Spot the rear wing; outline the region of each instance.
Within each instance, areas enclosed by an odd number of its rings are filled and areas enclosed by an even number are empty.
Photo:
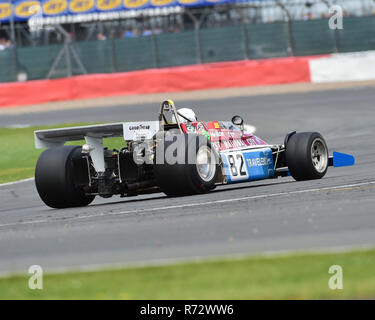
[[[85,140],[85,137],[101,138],[122,137],[123,135],[123,123],[114,123],[110,124],[94,125],[53,129],[41,130],[34,132],[35,142],[35,146],[37,149],[42,148],[49,148],[56,147],[64,145],[67,141],[76,141]]]
[[[87,140],[87,137],[97,139],[120,137],[123,137],[127,141],[131,141],[143,139],[151,139],[159,130],[159,121],[145,121],[141,122],[131,122],[115,123],[94,125],[73,127],[42,130],[34,131],[35,142],[35,146],[37,149],[44,148],[51,148],[61,146],[70,141],[74,141]]]
[[[152,139],[155,134],[159,131],[160,123],[159,121],[146,121],[142,122],[131,122],[104,124],[84,126],[73,127],[53,129],[34,131],[35,142],[35,146],[37,149],[44,148],[52,148],[62,146],[67,142],[85,140],[86,142],[84,147],[91,156],[95,170],[99,173],[105,173],[105,167],[103,143],[103,138],[123,137],[127,141],[136,141],[146,139]]]
[[[165,113],[171,113],[172,118],[176,119],[178,127],[180,128],[180,123],[176,108],[172,100],[166,100],[162,103],[158,121],[127,122],[104,124],[84,126],[73,127],[53,129],[34,131],[35,142],[35,146],[37,149],[58,147],[63,145],[69,141],[91,140],[92,141],[102,142],[102,138],[122,137],[127,141],[136,141],[152,139],[157,132],[161,129],[164,130],[164,125],[169,124]]]

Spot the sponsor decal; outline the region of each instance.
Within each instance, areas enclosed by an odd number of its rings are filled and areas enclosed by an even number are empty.
[[[193,4],[198,3],[201,1],[199,0],[178,0],[178,3],[181,4]]]
[[[197,123],[197,129],[198,131],[203,133],[205,130],[206,132],[205,128],[202,123]]]
[[[111,10],[115,9],[116,8],[121,5],[121,0],[98,0],[97,3],[97,8],[104,11]]]
[[[226,140],[222,141],[221,145],[222,149],[231,149],[245,147],[247,146],[243,141],[238,139],[233,139],[235,140]]]
[[[128,8],[135,9],[133,8],[138,8],[142,7],[148,3],[148,0],[124,0],[124,6]]]
[[[67,9],[68,5],[66,0],[52,0],[45,2],[43,5],[43,10],[44,14],[49,15],[55,15],[59,14],[63,12]]]
[[[211,138],[208,132],[207,131],[203,131],[205,132],[202,132],[203,137],[204,136],[209,140],[211,140]]]
[[[162,6],[170,4],[174,2],[176,0],[151,0],[151,4],[155,6]]]
[[[209,132],[211,136],[211,138],[216,139],[224,140],[235,139],[240,139],[242,135],[241,132],[237,132],[229,130],[209,130]]]
[[[209,140],[211,140],[211,136],[210,135],[203,124],[203,123],[198,122],[196,125],[196,126],[198,133],[204,136]]]
[[[95,3],[95,1],[93,0],[72,0],[69,7],[72,12],[77,13],[81,13],[90,11],[94,7]]]
[[[220,143],[218,145],[220,150],[224,150],[238,148],[243,148],[251,146],[265,145],[266,143],[260,139],[254,136],[249,137],[245,138],[240,131],[224,130],[213,130],[209,130],[209,134],[212,140]]]
[[[186,129],[188,133],[192,133],[196,132],[196,129],[194,125],[192,124],[187,124],[186,127]]]
[[[265,157],[260,157],[256,158],[248,158],[247,161],[248,166],[251,167],[264,166],[268,166],[273,161],[269,158]]]
[[[257,137],[255,136],[251,136],[253,137],[246,138],[246,140],[244,141],[246,141],[248,145],[252,146],[257,145],[263,145],[266,143]]]
[[[159,125],[160,125],[159,121],[147,121],[142,123],[138,122],[131,122],[125,123],[123,124],[124,138],[126,140],[135,140],[152,139],[152,138],[159,130]]]
[[[9,17],[11,14],[11,5],[8,3],[0,3],[0,19],[3,19]]]
[[[140,130],[148,130],[150,129],[150,125],[144,125],[141,124],[137,125],[131,125],[129,126],[129,130],[133,131]]]
[[[37,1],[26,1],[17,5],[15,12],[16,16],[23,18],[25,18],[30,17],[38,12],[41,8],[41,6],[39,2]]]
[[[208,129],[215,130],[220,129],[220,125],[218,121],[214,121],[210,122],[207,122],[207,125]]]
[[[250,175],[250,180],[255,180],[268,178],[274,176],[274,166],[272,152],[273,151],[269,148],[259,150],[250,152],[244,152],[244,156],[246,160],[246,164]]]
[[[259,145],[258,144],[253,138],[252,138],[248,138],[245,140],[249,146]]]

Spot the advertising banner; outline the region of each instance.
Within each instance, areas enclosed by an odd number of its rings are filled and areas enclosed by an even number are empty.
[[[198,7],[219,4],[242,2],[245,0],[240,1],[236,0],[10,0],[0,0],[0,22],[9,22],[13,13],[14,21],[25,21],[34,16],[43,17],[53,17],[74,15],[81,14],[102,13],[106,12],[117,11],[148,9],[168,7]]]

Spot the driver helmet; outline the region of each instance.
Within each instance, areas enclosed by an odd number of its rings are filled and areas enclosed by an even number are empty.
[[[180,123],[184,123],[197,121],[197,118],[195,113],[192,109],[188,108],[181,108],[177,110],[178,119]],[[177,122],[174,115],[172,118],[172,122],[173,124],[177,123]]]

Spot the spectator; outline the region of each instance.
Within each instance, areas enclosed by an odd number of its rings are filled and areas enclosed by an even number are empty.
[[[123,38],[132,38],[133,36],[133,34],[131,30],[126,30],[124,33]]]
[[[144,28],[142,35],[145,36],[151,36],[152,35],[152,31],[151,30],[146,28],[145,30]]]
[[[132,36],[134,37],[138,37],[138,31],[135,27],[132,31]]]
[[[154,34],[157,35],[163,33],[163,30],[162,29],[158,27],[158,29],[157,27],[154,31]]]
[[[106,36],[101,33],[98,33],[97,38],[97,40],[102,41],[107,39]]]
[[[308,13],[304,15],[303,20],[307,21],[305,20],[311,20],[312,18],[312,14],[310,13]]]
[[[12,46],[12,45],[11,41],[4,38],[0,38],[0,50],[4,50],[8,48],[11,48]]]

